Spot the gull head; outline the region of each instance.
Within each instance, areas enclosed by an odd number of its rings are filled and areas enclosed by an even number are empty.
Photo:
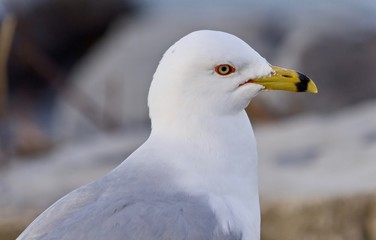
[[[149,94],[150,118],[165,117],[181,114],[185,117],[192,115],[225,115],[232,114],[242,111],[259,92],[266,89],[277,90],[284,90],[300,92],[317,92],[317,88],[311,80],[304,75],[295,71],[277,67],[271,65],[244,41],[233,35],[219,31],[201,30],[189,34],[182,38],[170,47],[164,54],[154,75]]]

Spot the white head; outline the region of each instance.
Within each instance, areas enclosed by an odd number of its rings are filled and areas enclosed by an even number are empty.
[[[217,116],[237,113],[244,110],[252,98],[256,96],[261,90],[270,87],[253,80],[270,78],[276,71],[270,64],[246,43],[234,35],[217,31],[201,30],[189,34],[181,39],[169,48],[164,55],[154,75],[149,94],[149,101],[150,115],[153,126],[156,120],[171,119],[171,115],[175,118],[179,115],[184,118],[190,115],[213,115]],[[297,77],[289,77],[296,80]]]
[[[247,44],[240,39],[230,34],[216,31],[203,30],[191,33],[181,39],[169,48],[164,55],[154,75],[149,94],[149,100],[150,114],[152,119],[161,114],[176,113],[182,111],[192,114],[230,114],[241,111],[248,105],[250,100],[264,87],[257,84],[247,84],[240,86],[241,84],[246,82],[250,79],[259,77],[270,74],[272,70],[268,62]],[[222,70],[227,71],[228,65],[234,68],[233,72],[227,75],[223,75],[216,71],[216,66],[225,65]]]

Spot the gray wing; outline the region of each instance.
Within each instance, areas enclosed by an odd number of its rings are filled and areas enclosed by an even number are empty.
[[[159,185],[164,183],[159,181],[140,179],[133,177],[116,176],[116,174],[111,174],[102,179],[78,189],[72,192],[58,201],[43,213],[19,236],[18,240],[58,240],[105,239],[116,240],[125,239],[130,240],[134,239],[149,240],[205,240],[230,240],[241,239],[241,234],[230,233],[226,234],[219,231],[218,223],[206,200],[196,197],[189,196],[180,192],[172,192],[161,191]]]

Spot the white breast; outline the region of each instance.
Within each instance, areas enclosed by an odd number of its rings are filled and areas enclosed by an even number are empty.
[[[188,129],[178,138],[171,136],[164,136],[164,142],[169,142],[169,146],[164,153],[169,156],[164,157],[166,164],[174,174],[174,180],[180,189],[192,195],[198,195],[207,197],[208,201],[218,220],[220,227],[217,231],[230,232],[241,232],[244,240],[258,240],[260,235],[260,213],[259,206],[256,144],[251,126],[245,112],[238,115],[217,120],[208,124],[201,122],[194,132]],[[159,142],[161,136],[157,134],[152,134],[149,140]]]

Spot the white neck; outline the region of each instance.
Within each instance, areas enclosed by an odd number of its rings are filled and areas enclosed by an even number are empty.
[[[220,223],[222,232],[235,231],[242,232],[243,238],[252,240],[259,239],[259,227],[260,223],[259,210],[256,142],[251,125],[245,111],[236,114],[223,116],[208,116],[202,117],[188,116],[168,122],[153,122],[153,129],[148,142],[152,144],[163,142],[167,142],[166,149],[159,149],[162,153],[166,151],[170,156],[165,158],[161,157],[162,161],[167,161],[166,165],[171,166],[176,173],[175,180],[181,189],[191,194],[206,195]],[[171,157],[171,153],[175,148],[174,155]]]

